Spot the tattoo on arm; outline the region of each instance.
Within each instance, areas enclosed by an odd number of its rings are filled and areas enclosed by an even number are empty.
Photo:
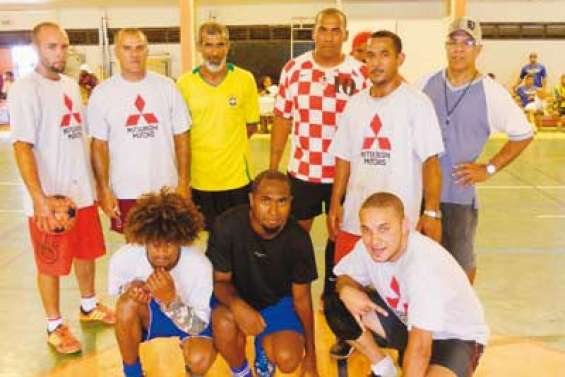
[[[184,304],[178,296],[167,306],[160,305],[161,309],[165,315],[171,319],[175,324],[178,327],[182,330],[191,335],[196,335],[202,332],[207,327],[207,323],[198,317],[193,309]]]

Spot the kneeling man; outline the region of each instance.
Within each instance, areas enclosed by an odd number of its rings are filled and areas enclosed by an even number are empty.
[[[284,373],[291,373],[302,364],[302,376],[317,377],[314,343],[313,315],[310,284],[317,276],[314,254],[310,236],[289,215],[291,202],[289,178],[279,171],[264,171],[255,178],[250,193],[250,205],[243,205],[229,210],[217,218],[209,240],[207,254],[214,267],[214,295],[217,301],[212,312],[212,321],[215,346],[230,366],[234,377],[252,377],[245,355],[246,336],[255,336],[255,361],[254,366],[257,377],[271,377],[277,367]]]
[[[397,376],[393,361],[383,353],[380,347],[394,348],[398,350],[404,377],[423,376],[470,377],[476,366],[489,337],[482,307],[464,272],[451,255],[436,242],[414,231],[410,231],[405,217],[403,204],[399,198],[389,193],[376,193],[367,198],[360,210],[361,238],[351,253],[344,257],[334,270],[337,277],[337,294],[326,302],[325,309],[328,323],[337,336],[347,340],[370,359],[373,376],[392,377]]]
[[[139,358],[139,346],[141,342],[160,337],[180,337],[187,370],[192,375],[204,375],[213,362],[215,355],[209,324],[210,314],[209,304],[212,291],[212,266],[206,257],[196,248],[191,245],[203,228],[203,218],[192,203],[176,193],[163,189],[160,193],[148,194],[141,197],[128,216],[125,231],[127,243],[114,254],[110,262],[108,283],[110,294],[121,294],[116,307],[116,335],[122,358],[125,377],[139,377],[143,375]]]

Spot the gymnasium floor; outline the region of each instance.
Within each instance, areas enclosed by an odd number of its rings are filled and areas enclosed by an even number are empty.
[[[519,160],[479,188],[481,209],[477,243],[479,254],[476,288],[483,303],[493,336],[476,374],[481,377],[565,376],[565,248],[565,171],[565,136],[555,133],[544,133],[537,136],[535,141]],[[78,322],[78,291],[73,277],[62,281],[62,308],[68,322],[83,342],[84,354],[77,356],[58,356],[45,344],[45,321],[35,285],[35,267],[29,245],[21,197],[25,189],[19,179],[5,130],[0,135],[0,197],[5,198],[0,203],[0,327],[0,377],[57,376],[120,376],[121,364],[112,329],[97,327],[82,327]],[[322,377],[337,376],[336,366],[328,358],[327,351],[333,339],[321,316],[317,315],[317,337],[319,372]],[[252,138],[252,151],[256,172],[268,165],[268,137],[260,135]],[[324,220],[319,217],[312,232],[319,266],[323,266],[323,248],[325,240]],[[107,258],[98,263],[97,287],[101,301],[112,302],[105,294]],[[349,377],[366,376],[367,364],[361,356],[355,354],[349,363]],[[225,365],[219,358],[208,376],[228,376]],[[120,237],[107,233],[108,248],[113,251],[121,245]],[[503,140],[495,139],[489,142],[485,155],[490,155],[502,145]],[[320,292],[320,281],[314,284],[315,306]]]

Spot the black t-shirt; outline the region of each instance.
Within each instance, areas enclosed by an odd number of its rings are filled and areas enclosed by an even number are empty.
[[[250,211],[249,205],[242,205],[229,210],[218,217],[209,238],[206,254],[211,261],[215,270],[232,273],[232,282],[237,290],[240,297],[257,310],[260,310],[279,301],[283,297],[292,294],[292,283],[305,284],[317,279],[317,273],[312,243],[309,234],[302,229],[295,220],[290,218],[280,233],[274,238],[269,240],[261,238],[251,227],[249,215]]]

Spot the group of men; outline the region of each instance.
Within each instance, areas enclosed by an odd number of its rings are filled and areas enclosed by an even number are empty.
[[[202,24],[196,36],[203,63],[174,82],[146,70],[147,40],[138,29],[122,29],[115,38],[120,73],[99,84],[91,95],[84,120],[77,86],[62,74],[68,43],[67,33],[54,23],[42,23],[33,29],[33,42],[40,59],[34,73],[15,82],[9,98],[13,144],[20,172],[27,188],[26,209],[38,270],[38,283],[48,321],[48,341],[61,353],[80,351],[80,344],[63,322],[59,310],[59,277],[69,274],[73,262],[81,293],[81,319],[115,324],[126,377],[144,375],[138,356],[140,342],[163,336],[180,336],[187,369],[192,375],[205,375],[219,351],[236,377],[271,376],[277,368],[288,374],[301,366],[303,376],[317,376],[311,283],[318,277],[309,233],[315,217],[326,212],[328,236],[322,304],[328,323],[339,339],[330,352],[337,358],[348,357],[353,346],[370,359],[372,376],[396,376],[396,367],[380,346],[398,348],[404,376],[471,376],[489,336],[479,300],[471,287],[476,269],[473,246],[478,207],[475,186],[508,165],[530,142],[533,134],[524,116],[505,89],[476,70],[476,60],[481,50],[480,24],[468,19],[458,19],[449,25],[446,42],[447,68],[425,78],[415,88],[398,73],[405,58],[400,37],[389,31],[378,31],[367,37],[363,63],[341,52],[348,35],[346,14],[331,7],[316,14],[313,36],[315,49],[289,61],[281,71],[271,138],[270,169],[251,180],[248,141],[259,120],[257,91],[252,74],[226,62],[230,39],[226,27],[213,21]],[[127,244],[113,255],[109,271],[109,292],[120,296],[115,312],[97,302],[94,291],[94,260],[106,253],[96,203],[112,220],[112,229],[125,234]],[[77,225],[61,235],[54,232],[59,220],[53,214],[57,194],[70,198],[77,207]],[[506,133],[510,139],[486,164],[477,161],[492,129]],[[192,243],[204,228],[210,232],[205,258]],[[255,361],[250,368],[245,353],[246,336],[255,336]],[[289,133],[291,144],[287,174],[278,172]],[[87,155],[85,129],[91,138],[91,156]],[[95,183],[91,184],[90,157]]]

